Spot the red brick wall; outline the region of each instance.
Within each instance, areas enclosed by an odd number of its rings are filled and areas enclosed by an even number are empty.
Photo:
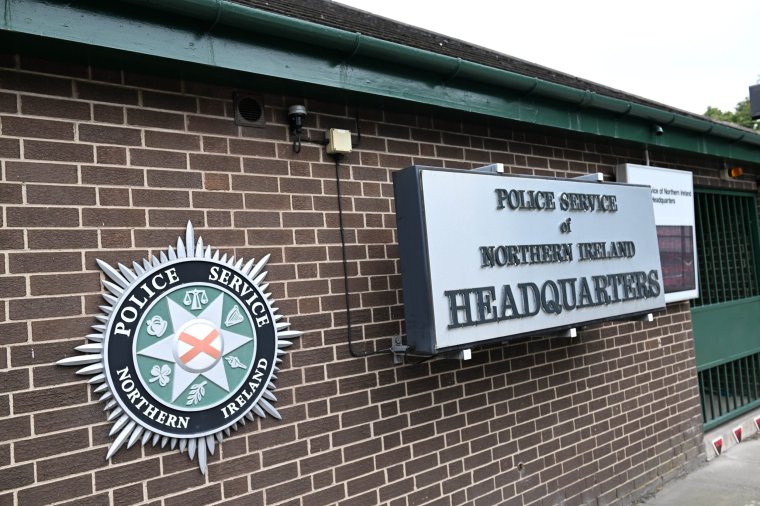
[[[698,464],[701,457],[701,422],[688,303],[673,304],[652,323],[626,322],[585,328],[576,339],[537,337],[477,350],[469,362],[437,360],[394,367],[389,355],[352,359],[347,350],[334,165],[320,147],[305,144],[300,154],[293,153],[287,133],[287,106],[304,100],[266,95],[267,128],[238,128],[231,119],[231,88],[103,68],[73,65],[24,57],[0,57],[0,142],[2,227],[0,237],[0,504],[39,504],[62,500],[77,504],[204,504],[222,500],[227,504],[530,504],[631,503],[646,491]],[[206,243],[247,259],[271,253],[268,281],[281,312],[304,334],[286,356],[277,383],[281,423],[271,419],[250,423],[224,440],[203,476],[185,454],[146,446],[120,450],[110,462],[105,461],[109,426],[96,395],[72,369],[53,365],[83,342],[102,300],[95,258],[129,263],[170,245],[190,219]],[[404,329],[395,232],[391,171],[414,164],[462,167],[502,161],[515,173],[565,177],[598,171],[610,174],[617,162],[643,163],[642,147],[482,121],[306,100],[308,133],[316,138],[329,127],[353,127],[354,108],[360,110],[363,139],[357,151],[343,160],[342,173],[354,335],[359,349],[383,349]],[[694,169],[700,181],[714,182],[714,160],[672,157],[652,152],[654,164]]]

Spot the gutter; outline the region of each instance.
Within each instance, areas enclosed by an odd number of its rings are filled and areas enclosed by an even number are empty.
[[[323,47],[345,53],[347,58],[366,57],[425,70],[439,74],[447,81],[455,77],[481,83],[500,86],[524,93],[524,97],[535,96],[557,100],[573,106],[601,110],[624,116],[638,118],[665,126],[674,126],[702,134],[720,137],[731,141],[760,146],[760,134],[703,119],[698,118],[559,84],[488,66],[384,40],[262,10],[225,0],[120,0],[128,3],[190,17],[207,22],[211,28],[218,24]]]
[[[314,85],[315,92],[342,90],[367,96],[405,101],[626,141],[644,145],[760,164],[760,135],[750,130],[567,86],[473,62],[261,10],[228,0],[115,0],[108,2],[53,0],[0,0],[0,35],[18,36],[21,50],[38,39],[44,54],[57,47],[56,40],[74,43],[60,45],[61,52],[75,59],[128,57],[131,65],[159,66],[164,72],[174,61],[201,75],[215,69],[233,71],[221,79],[234,81],[237,86],[260,86],[260,78],[272,78],[286,85],[297,84],[296,94]],[[658,137],[652,132],[655,125],[666,127],[666,134]]]

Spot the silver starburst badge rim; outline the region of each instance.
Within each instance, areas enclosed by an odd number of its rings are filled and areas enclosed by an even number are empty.
[[[273,304],[271,293],[267,291],[268,283],[262,284],[268,273],[264,269],[270,257],[266,255],[257,262],[252,258],[246,264],[242,258],[236,259],[204,245],[202,237],[195,238],[192,224],[188,221],[184,241],[181,236],[177,238],[176,249],[171,246],[165,251],[160,251],[159,256],[151,255],[149,259],[142,259],[142,263],[133,262],[131,268],[120,263],[115,268],[98,258],[97,263],[107,277],[101,282],[106,291],[102,295],[107,304],[99,306],[102,312],[94,317],[99,321],[91,327],[95,332],[87,335],[87,344],[74,347],[80,354],[57,361],[57,365],[81,367],[75,374],[90,377],[87,383],[93,386],[107,413],[107,420],[114,423],[109,433],[114,438],[106,454],[107,461],[124,445],[129,449],[139,441],[144,446],[150,442],[153,446],[176,448],[181,452],[187,451],[192,461],[197,454],[200,472],[206,474],[208,455],[214,454],[217,443],[222,443],[223,438],[246,423],[269,415],[279,420],[281,416],[272,403],[278,401],[274,394],[276,376],[286,348],[292,345],[292,340],[301,336],[302,332],[289,329],[290,323],[284,322]],[[108,343],[108,328],[114,312],[135,285],[163,267],[185,259],[206,260],[233,269],[244,276],[261,294],[271,312],[276,340],[276,352],[272,374],[256,402],[230,424],[210,434],[197,437],[168,436],[159,433],[151,427],[143,423],[120,405],[108,381],[105,349]]]

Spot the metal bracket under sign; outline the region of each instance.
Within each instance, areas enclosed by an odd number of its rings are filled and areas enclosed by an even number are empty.
[[[391,347],[391,351],[393,356],[393,361],[394,365],[398,365],[403,364],[404,358],[407,354],[410,347],[403,344],[401,336],[395,336],[392,343]]]

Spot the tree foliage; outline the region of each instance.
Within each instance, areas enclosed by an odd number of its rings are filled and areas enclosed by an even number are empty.
[[[760,129],[760,120],[752,120],[750,112],[750,103],[749,98],[746,98],[738,103],[733,111],[723,111],[715,107],[709,106],[704,114],[706,116],[715,119],[731,123],[748,128],[757,130]]]

